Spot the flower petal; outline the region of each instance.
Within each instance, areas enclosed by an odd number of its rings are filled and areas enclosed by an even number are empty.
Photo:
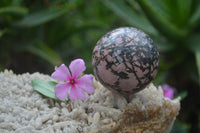
[[[85,71],[86,67],[85,66],[85,62],[81,59],[76,59],[74,60],[73,60],[69,66],[69,67],[71,71],[73,79],[74,78],[76,78],[81,75],[82,72]]]
[[[59,83],[61,84],[57,84],[54,89],[56,97],[61,100],[66,100],[68,95],[68,91],[70,87],[70,84],[68,83]]]
[[[55,70],[56,71],[52,73],[51,77],[56,80],[61,81],[63,81],[68,80],[69,82],[69,79],[71,76],[69,71],[67,67],[63,64]]]
[[[79,79],[76,80],[76,83],[78,86],[89,94],[93,93],[94,92],[94,88],[93,77],[94,76],[90,75],[85,74],[84,76]]]
[[[164,97],[169,97],[167,98],[173,99],[174,95],[174,94],[173,90],[169,90],[165,91],[164,89]]]
[[[162,85],[163,92],[164,94],[163,93],[164,97],[169,97],[167,98],[173,99],[174,98],[175,88],[172,87],[166,84]]]
[[[70,100],[74,101],[78,99],[83,100],[87,99],[86,98],[86,95],[84,94],[82,90],[81,90],[77,87],[74,85],[72,86],[71,87],[70,96]]]

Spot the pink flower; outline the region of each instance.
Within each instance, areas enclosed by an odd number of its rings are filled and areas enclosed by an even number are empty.
[[[172,87],[166,84],[164,84],[163,86],[162,84],[163,94],[164,92],[164,97],[166,97],[172,99],[174,98],[175,89]]]
[[[73,101],[78,99],[85,100],[86,98],[86,96],[84,92],[86,92],[89,94],[93,93],[94,91],[93,77],[94,76],[85,74],[84,76],[80,77],[82,73],[86,69],[84,61],[81,59],[75,59],[77,60],[73,60],[69,66],[71,73],[69,71],[67,67],[63,64],[60,67],[56,68],[54,73],[52,73],[51,77],[59,81],[64,81],[64,83],[60,83],[55,86],[55,89],[54,87],[56,97],[61,100],[66,100],[69,94],[70,101],[71,100]]]

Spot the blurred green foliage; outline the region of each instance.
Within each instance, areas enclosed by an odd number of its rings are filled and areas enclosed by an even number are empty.
[[[172,132],[200,132],[200,91],[199,87],[200,81],[200,0],[83,0],[31,0],[27,1],[23,0],[1,0],[0,5],[0,71],[6,68],[11,69],[18,73],[39,71],[50,74],[53,70],[53,66],[58,65],[62,63],[69,64],[72,59],[79,58],[83,58],[86,63],[87,69],[86,73],[92,73],[91,58],[93,48],[100,37],[110,30],[118,27],[127,26],[132,26],[142,30],[151,36],[158,48],[160,53],[160,69],[154,84],[160,84],[167,83],[177,88],[178,94],[185,97],[182,101],[182,107],[179,115]]]
[[[95,0],[95,1],[90,0],[86,1],[78,0],[43,0],[39,1],[35,0],[31,0],[27,1],[23,0],[2,0],[0,4],[0,67],[2,71],[4,68],[12,69],[17,73],[22,73],[27,71],[31,72],[38,71],[50,74],[56,65],[63,63],[69,64],[74,58],[82,58],[85,60],[87,67],[87,72],[92,73],[91,59],[93,47],[94,47],[98,39],[110,29],[119,26],[117,15],[113,15],[111,11],[100,2]]]

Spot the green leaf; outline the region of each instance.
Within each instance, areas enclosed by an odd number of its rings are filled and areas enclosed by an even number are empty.
[[[158,30],[169,39],[178,40],[186,36],[188,33],[187,29],[181,28],[180,28],[175,25],[164,16],[165,15],[160,14],[160,11],[156,9],[158,9],[159,8],[154,8],[154,6],[151,1],[154,1],[152,0],[137,0],[137,1],[147,16],[148,18],[151,22],[157,29]],[[155,0],[154,2],[156,2]]]
[[[63,44],[61,43],[56,43],[59,42],[62,40],[65,40],[67,36],[67,38],[69,38],[74,35],[76,34],[80,34],[85,32],[89,33],[87,32],[91,29],[95,30],[96,28],[96,30],[100,28],[100,29],[103,28],[107,27],[108,28],[109,26],[103,22],[98,21],[94,20],[90,21],[92,20],[86,20],[88,21],[83,21],[83,23],[79,26],[78,24],[78,26],[73,24],[73,25],[68,26],[66,30],[62,32],[60,32],[58,31],[62,29],[61,28],[53,29],[50,31],[52,32],[51,35],[53,37],[48,38],[51,39],[48,41],[52,42],[52,44],[56,45],[58,48],[60,44],[61,45]],[[82,47],[81,43],[76,43],[76,45],[81,45]],[[57,33],[55,36],[55,32]],[[62,28],[63,30],[63,27]],[[59,32],[56,32],[57,31]]]
[[[200,1],[199,4],[196,10],[191,17],[189,21],[190,26],[193,28],[195,28],[197,24],[198,25],[199,25],[200,19]]]
[[[170,18],[168,11],[168,8],[165,2],[165,0],[149,0],[149,1],[155,10],[159,11],[159,12],[162,16],[166,18]],[[166,0],[168,1],[170,0]]]
[[[169,14],[169,18],[172,22],[178,26],[182,27],[186,27],[188,22],[188,20],[190,16],[192,7],[192,2],[194,1],[190,0],[158,0],[161,1],[163,4],[164,2],[164,7],[168,8],[167,9],[167,13]]]
[[[196,51],[195,53],[196,61],[197,68],[199,77],[199,86],[200,84],[200,51]]]
[[[179,20],[181,24],[182,21],[183,25],[185,21],[185,25],[188,20],[190,16],[192,4],[192,0],[177,0],[177,5],[179,10],[177,11],[180,13],[178,13],[178,18],[181,18]],[[177,17],[175,18],[174,19],[175,21],[177,19]]]
[[[32,80],[32,85],[34,89],[35,90],[45,96],[51,98],[55,100],[62,101],[59,99],[55,96],[54,87],[56,86],[57,82],[51,81],[34,80]]]
[[[133,11],[125,2],[126,1],[120,0],[114,0],[116,1],[108,0],[102,0],[102,1],[106,6],[112,10],[119,16],[129,23],[129,24],[134,26],[138,28],[143,30],[145,32],[149,34],[156,35],[157,33],[157,32],[154,28],[144,16],[138,13]]]
[[[174,98],[181,97],[181,101],[182,100],[187,97],[188,93],[187,91],[183,91],[183,92],[178,93],[178,95]]]
[[[0,30],[0,38],[2,38],[4,34],[6,34],[8,31],[8,29],[6,28],[2,30]]]
[[[196,60],[196,64],[198,73],[199,81],[199,86],[200,84],[200,34],[197,34],[193,35],[189,38],[187,39],[186,43],[186,47],[188,47],[189,51],[190,49],[192,53],[193,51]]]
[[[60,65],[62,62],[62,60],[58,54],[57,56],[57,53],[49,47],[47,47],[49,46],[40,41],[36,41],[35,44],[36,45],[28,45],[24,47],[26,50],[34,54],[39,56],[40,57],[44,59],[53,65]]]
[[[5,13],[9,13],[22,15],[26,15],[28,13],[28,9],[25,7],[10,6],[6,7],[0,8],[0,14]]]
[[[58,7],[56,7],[46,10],[31,14],[27,16],[23,19],[15,24],[16,26],[25,27],[32,27],[40,25],[46,23],[64,15],[71,11],[74,8],[75,4],[73,3],[68,3],[68,4]]]
[[[12,0],[12,3],[11,4],[15,6],[19,6],[23,4],[24,2],[24,0]]]

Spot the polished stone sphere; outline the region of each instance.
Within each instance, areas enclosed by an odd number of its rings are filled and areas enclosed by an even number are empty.
[[[108,89],[114,92],[124,95],[129,95],[137,92],[145,88],[155,77],[157,73],[159,64],[159,55],[158,51],[151,38],[146,34],[140,30],[135,28],[127,27],[123,27],[121,28],[115,29],[109,32],[102,37],[97,43],[93,51],[92,62],[94,73],[96,77],[100,82],[102,84]]]

